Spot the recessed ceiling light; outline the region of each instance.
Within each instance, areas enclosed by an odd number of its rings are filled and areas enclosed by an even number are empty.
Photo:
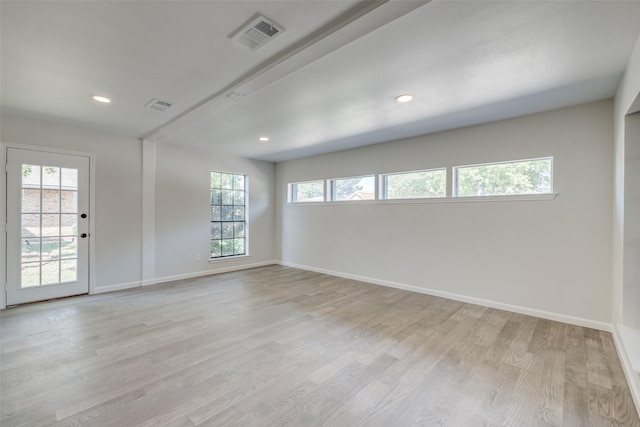
[[[270,138],[265,136],[260,136],[262,137],[258,137],[258,140],[262,142],[267,142],[271,139]]]
[[[102,103],[110,103],[111,101],[112,100],[108,98],[103,96],[97,95],[92,95],[91,98],[96,101]]]
[[[412,101],[414,98],[414,96],[410,94],[403,94],[396,97],[395,96],[395,101],[399,103],[406,103]]]

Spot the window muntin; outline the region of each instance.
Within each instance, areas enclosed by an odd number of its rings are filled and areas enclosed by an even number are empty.
[[[381,199],[407,199],[430,198],[446,197],[447,177],[446,168],[408,172],[403,172],[381,175]]]
[[[247,179],[245,175],[213,171],[211,175],[211,197],[210,258],[218,258],[242,255],[246,255],[247,243],[246,221]]]
[[[464,166],[454,168],[454,196],[461,197],[511,195],[548,194],[553,192],[552,177],[552,157],[544,158]]]
[[[324,180],[318,180],[316,181],[311,181],[294,183],[290,184],[290,202],[295,203],[321,202],[325,201],[324,193],[325,191]]]
[[[347,201],[370,200],[375,200],[375,175],[368,175],[366,176],[362,176],[336,179],[330,180],[331,196],[331,201]]]

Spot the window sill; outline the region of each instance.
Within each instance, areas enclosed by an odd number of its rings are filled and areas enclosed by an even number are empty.
[[[209,258],[208,262],[211,264],[216,263],[226,262],[238,260],[242,259],[251,258],[251,254],[248,254],[244,255],[230,256],[218,258]]]
[[[532,201],[546,201],[553,200],[557,197],[558,193],[551,193],[547,194],[513,195],[491,196],[455,197],[428,198],[420,199],[395,199],[373,200],[341,201],[314,202],[300,203],[287,203],[288,206],[316,206],[339,205],[371,205],[420,204],[443,203],[466,203],[489,202],[509,202]]]

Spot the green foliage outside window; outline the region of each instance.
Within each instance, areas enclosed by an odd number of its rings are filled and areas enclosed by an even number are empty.
[[[297,203],[300,202],[311,202],[324,201],[324,181],[310,181],[308,182],[294,183],[291,188],[292,192],[292,201]]]
[[[375,178],[372,174],[371,176],[337,179],[333,180],[333,195],[332,200],[337,201],[375,199],[374,190],[374,182]]]
[[[552,160],[548,158],[526,161],[470,166],[457,168],[457,195],[461,197],[472,196],[543,194],[552,192]]]
[[[246,175],[217,172],[211,172],[211,230],[210,241],[211,258],[219,258],[246,254]]]
[[[441,197],[446,197],[446,169],[415,172],[392,174],[384,176],[384,189],[385,193],[383,198],[388,199],[432,198]]]

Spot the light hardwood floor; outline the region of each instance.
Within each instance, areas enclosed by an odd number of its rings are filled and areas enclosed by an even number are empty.
[[[98,426],[412,426],[636,426],[640,424],[609,333],[474,305],[278,266],[267,267],[133,290],[40,303],[4,310],[1,314],[1,426],[79,425]]]

